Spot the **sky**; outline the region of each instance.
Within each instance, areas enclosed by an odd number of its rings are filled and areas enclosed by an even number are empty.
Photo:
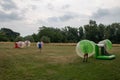
[[[77,27],[79,27],[89,23],[89,20],[94,20],[98,23],[96,24],[102,23],[107,25],[115,22],[120,22],[120,0],[0,0],[0,28],[9,28],[16,32],[18,32],[22,35],[20,36],[25,36],[30,35],[34,33],[38,33],[39,27],[45,26],[49,27],[62,28],[66,26]]]

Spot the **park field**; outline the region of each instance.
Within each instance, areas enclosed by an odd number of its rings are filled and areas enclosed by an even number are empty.
[[[5,42],[0,42],[0,80],[120,80],[120,45],[118,44],[114,44],[112,50],[109,52],[116,55],[116,58],[112,60],[98,60],[93,57],[90,57],[87,63],[83,63],[81,58],[76,54],[75,50],[76,44],[74,43],[54,43],[44,44],[44,46],[41,53],[39,49],[38,50],[35,43],[32,43],[30,47],[27,48],[17,49],[14,48],[14,43],[9,42],[3,43]]]

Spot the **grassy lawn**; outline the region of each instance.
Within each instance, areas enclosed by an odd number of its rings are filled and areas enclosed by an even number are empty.
[[[75,51],[75,45],[71,44],[45,44],[43,49],[41,53],[39,53],[41,52],[37,49],[36,44],[32,44],[29,48],[17,49],[14,48],[14,43],[0,43],[0,80],[120,80],[120,47],[116,45],[115,44],[110,52],[116,55],[116,59],[112,60],[97,60],[93,57],[89,58],[89,60],[87,63],[83,63],[81,58],[78,56],[77,55]]]

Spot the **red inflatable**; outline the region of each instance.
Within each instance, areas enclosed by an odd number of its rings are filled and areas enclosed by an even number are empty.
[[[15,43],[15,48],[19,48],[19,47],[16,41]]]

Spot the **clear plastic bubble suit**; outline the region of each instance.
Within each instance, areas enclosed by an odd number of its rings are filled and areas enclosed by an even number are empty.
[[[112,49],[112,43],[109,39],[105,39],[105,40],[99,42],[99,44],[104,44],[105,46],[105,48],[108,52],[108,50]]]
[[[105,42],[106,40],[106,49],[108,50],[112,49],[112,42],[110,40],[106,39]]]
[[[95,43],[91,41],[87,40],[83,40],[79,42],[78,42],[76,46],[76,52],[79,56],[83,58],[85,53],[88,53],[88,57],[92,56],[94,54],[95,48]]]

